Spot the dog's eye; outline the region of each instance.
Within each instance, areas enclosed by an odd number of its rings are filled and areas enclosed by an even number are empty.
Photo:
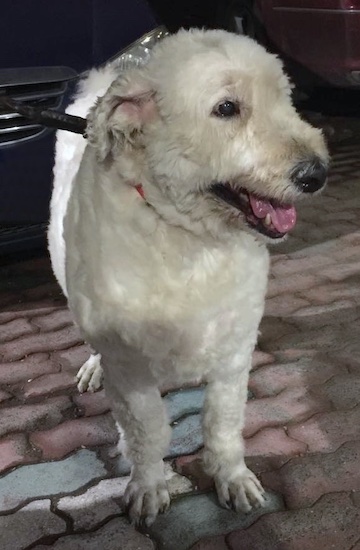
[[[237,115],[240,113],[240,109],[238,103],[227,100],[223,102],[216,106],[213,112],[216,116],[226,118],[224,117],[229,118]]]

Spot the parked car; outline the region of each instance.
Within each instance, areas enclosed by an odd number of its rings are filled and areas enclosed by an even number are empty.
[[[286,62],[293,79],[301,87],[309,89],[320,86],[325,87],[338,87],[350,89],[360,89],[360,0],[230,0],[226,2],[219,2],[215,16],[216,24],[233,31],[248,34],[278,52]]]
[[[98,66],[110,61],[118,65],[120,71],[123,64],[136,62],[147,55],[153,44],[163,36],[165,30],[159,27],[158,19],[144,0],[84,0],[77,2],[70,0],[12,0],[2,5],[0,23],[0,94],[6,94],[17,100],[33,106],[40,106],[61,111],[65,109],[78,78],[91,67]],[[33,123],[8,109],[1,109],[0,114],[0,254],[33,248],[44,245],[51,190],[55,132]]]

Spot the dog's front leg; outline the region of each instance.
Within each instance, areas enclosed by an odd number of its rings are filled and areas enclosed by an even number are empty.
[[[203,458],[206,472],[214,478],[217,492],[220,503],[224,507],[246,512],[250,511],[253,506],[264,505],[264,490],[256,477],[247,467],[244,460],[244,444],[241,433],[244,425],[244,416],[247,397],[247,391],[249,368],[245,368],[239,372],[224,375],[221,379],[210,379],[207,385],[203,420],[204,440],[205,444]]]
[[[131,520],[138,524],[143,522],[148,526],[152,524],[158,514],[165,511],[170,503],[170,499],[165,478],[163,458],[167,451],[170,442],[171,432],[163,402],[159,391],[147,368],[140,359],[135,356],[131,362],[131,357],[124,358],[117,364],[113,364],[103,357],[105,391],[110,399],[113,416],[123,431],[125,438],[125,449],[126,455],[132,462],[131,478],[126,490],[124,498]],[[129,364],[125,364],[128,358]]]

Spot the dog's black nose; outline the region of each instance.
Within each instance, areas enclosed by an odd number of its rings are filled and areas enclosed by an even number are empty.
[[[301,192],[306,193],[313,193],[321,189],[325,185],[327,177],[327,166],[317,158],[314,158],[310,161],[302,161],[293,169],[291,177],[292,181]]]

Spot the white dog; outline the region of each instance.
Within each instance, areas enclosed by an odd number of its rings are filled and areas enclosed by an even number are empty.
[[[58,139],[49,238],[53,267],[84,337],[101,355],[105,387],[115,418],[124,431],[133,472],[125,496],[131,518],[148,524],[170,504],[163,464],[171,434],[158,387],[171,380],[183,381],[198,376],[207,381],[203,420],[204,442],[204,468],[214,477],[220,504],[245,511],[264,502],[264,490],[244,461],[244,445],[241,436],[251,360],[264,305],[269,261],[265,242],[280,241],[296,223],[294,201],[304,194],[316,193],[325,185],[328,156],[321,132],[300,119],[291,102],[289,82],[278,59],[251,40],[221,31],[181,31],[157,44],[148,65],[125,72],[106,90],[114,76],[109,70],[90,74],[70,112],[85,116],[96,95],[104,94],[91,109],[88,119],[88,144],[80,137],[61,132]],[[92,359],[91,372],[98,363],[99,356]]]

